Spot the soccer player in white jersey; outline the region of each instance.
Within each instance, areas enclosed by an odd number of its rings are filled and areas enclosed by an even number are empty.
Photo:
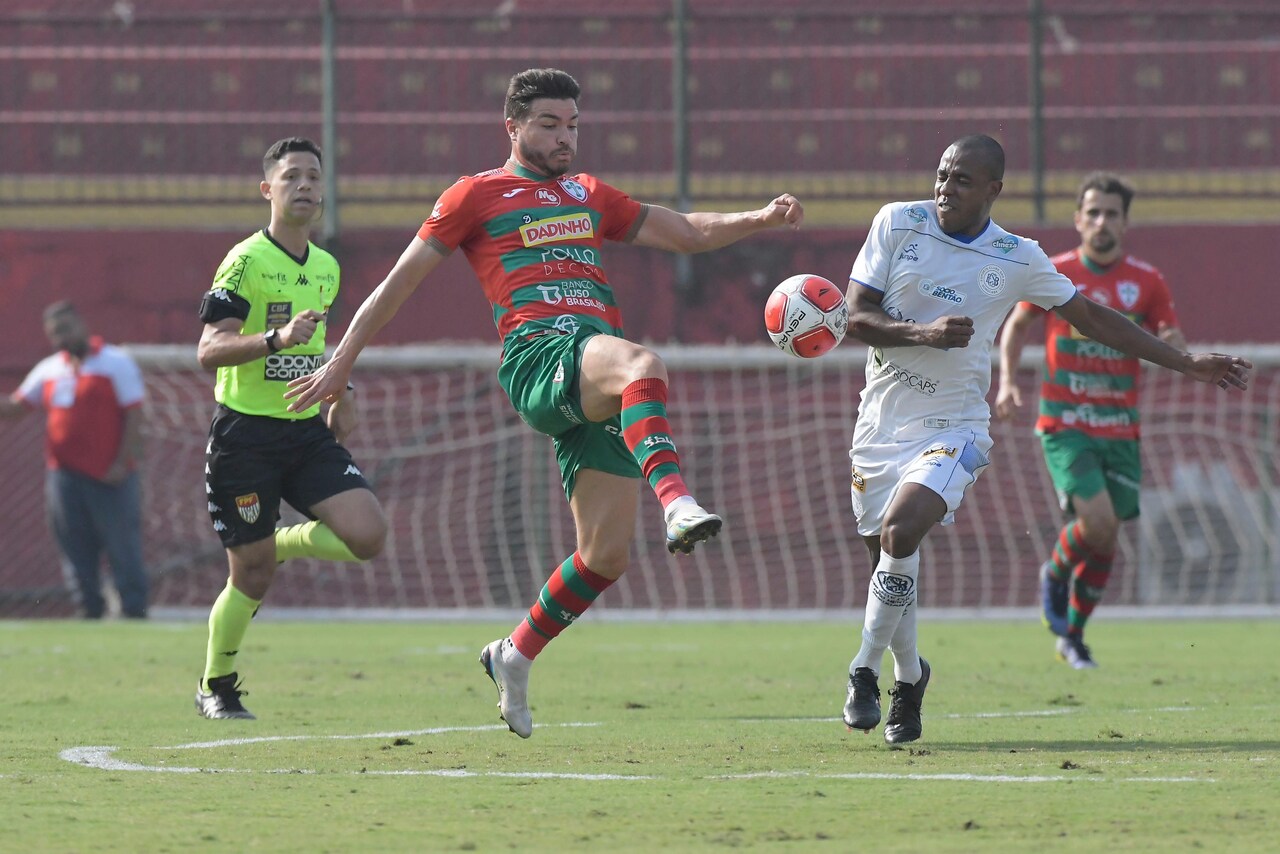
[[[1189,354],[1160,340],[1115,311],[1090,300],[1056,269],[1036,242],[1010,234],[989,218],[1001,190],[1005,160],[1002,146],[988,135],[969,135],[956,140],[942,153],[932,200],[888,204],[879,211],[849,276],[850,334],[869,345],[866,380],[851,449],[853,509],[873,564],[860,648],[852,661],[843,718],[850,730],[871,731],[882,720],[878,680],[885,649],[893,651],[895,681],[883,738],[890,744],[916,741],[922,734],[921,704],[930,676],[929,664],[917,652],[916,610],[920,544],[934,524],[950,524],[965,494],[988,463],[990,410],[986,400],[991,378],[990,351],[1001,323],[1018,302],[1026,301],[1055,312],[1086,336],[1121,351],[1221,387],[1247,388],[1251,363],[1239,357],[1215,353]]]

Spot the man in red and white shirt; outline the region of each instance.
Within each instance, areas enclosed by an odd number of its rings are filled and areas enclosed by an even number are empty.
[[[126,352],[89,335],[83,320],[69,301],[52,303],[44,312],[44,330],[56,352],[40,361],[8,399],[0,399],[0,417],[17,417],[40,408],[46,412],[46,496],[50,524],[63,556],[64,575],[75,587],[84,617],[101,618],[106,610],[98,572],[103,552],[109,560],[124,617],[144,618],[147,612],[148,583],[142,555],[140,512],[140,480],[137,469],[141,458],[144,388],[141,370]]]

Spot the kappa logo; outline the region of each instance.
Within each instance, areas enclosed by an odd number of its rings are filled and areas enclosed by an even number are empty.
[[[300,273],[296,282],[295,281],[295,286],[308,286],[310,283],[306,275]]]
[[[208,504],[208,512],[212,514],[213,513],[220,513],[222,509],[219,505],[211,501]]]
[[[362,473],[358,467],[353,464],[349,464],[343,473],[345,477],[345,475],[351,475],[362,476]]]
[[[218,288],[210,291],[208,296],[212,299],[221,300],[230,303],[231,299],[227,290],[223,288]]]
[[[223,532],[227,530],[227,526],[220,520],[215,520],[213,523],[213,529],[217,532]]]
[[[255,492],[243,496],[239,496],[235,499],[238,512],[242,519],[249,524],[253,524],[258,520],[261,511],[261,507],[258,494]]]

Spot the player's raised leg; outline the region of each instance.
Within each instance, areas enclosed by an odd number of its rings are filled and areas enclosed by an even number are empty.
[[[341,492],[316,503],[309,510],[317,519],[306,523],[275,529],[276,561],[281,562],[300,557],[308,557],[334,561],[355,562],[370,560],[381,553],[385,545],[388,525],[380,504],[372,492],[364,487]]]
[[[657,355],[645,347],[611,336],[597,335],[589,340],[583,350],[580,389],[583,411],[591,421],[600,421],[620,413],[624,441],[640,466],[642,474],[662,504],[667,531],[667,547],[670,552],[690,553],[697,543],[718,535],[723,523],[720,517],[703,509],[692,496],[682,476],[679,456],[669,423],[667,409],[668,379],[665,365]]]
[[[627,568],[640,492],[635,479],[584,468],[577,473],[570,503],[578,533],[578,549],[554,570],[525,617],[507,638],[493,641],[484,648],[479,659],[498,689],[500,714],[511,730],[525,739],[532,735],[532,719],[528,704],[528,683],[531,665],[548,644],[576,621]]]

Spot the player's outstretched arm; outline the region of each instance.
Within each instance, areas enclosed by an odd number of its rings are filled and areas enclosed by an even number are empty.
[[[686,254],[703,252],[721,248],[759,231],[784,226],[798,228],[803,220],[803,209],[799,201],[791,194],[782,194],[760,210],[731,213],[698,212],[685,214],[657,205],[651,205],[639,230],[633,240],[633,244]]]
[[[284,397],[290,400],[289,411],[303,411],[323,400],[336,401],[345,390],[356,358],[377,332],[394,317],[400,307],[416,289],[421,282],[446,256],[415,236],[386,278],[363,302],[329,361],[314,373],[291,381]]]
[[[1054,310],[1085,336],[1127,354],[1182,373],[1198,381],[1216,384],[1223,388],[1247,389],[1252,363],[1240,357],[1225,354],[1211,353],[1191,354],[1172,346],[1151,334],[1115,310],[1094,302],[1080,293]]]
[[[888,347],[905,346],[926,346],[938,349],[958,348],[967,346],[974,333],[973,319],[962,316],[946,316],[924,324],[901,321],[890,316],[882,307],[883,293],[851,280],[847,297],[850,301],[848,334],[870,346]]]

